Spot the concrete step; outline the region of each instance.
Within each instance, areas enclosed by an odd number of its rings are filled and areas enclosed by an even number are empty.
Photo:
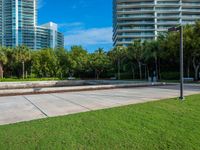
[[[86,84],[84,80],[64,80],[62,81],[31,81],[15,82],[0,82],[0,90],[7,89],[17,89],[34,88],[39,88],[50,87],[54,87],[71,86],[78,86]]]
[[[131,83],[129,84],[119,84],[101,85],[95,85],[81,86],[77,86],[59,87],[49,87],[37,88],[33,88],[15,89],[4,89],[0,90],[0,96],[4,96],[19,95],[33,94],[50,93],[68,92],[79,91],[99,90],[109,89],[122,88],[126,88],[141,87],[158,86],[163,86],[167,84],[165,83]]]

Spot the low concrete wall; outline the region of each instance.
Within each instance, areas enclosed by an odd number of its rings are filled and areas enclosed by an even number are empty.
[[[86,84],[84,80],[65,80],[63,81],[33,81],[17,82],[0,82],[0,90],[5,89],[18,89],[33,88],[50,87],[54,87],[71,86],[78,86]]]
[[[145,83],[146,85],[147,82],[142,81],[138,81],[124,80],[86,80],[85,83],[91,85],[104,85],[119,84],[130,84]]]
[[[133,84],[121,84],[105,85],[101,85],[83,86],[78,86],[60,87],[56,87],[36,88],[18,89],[8,89],[0,90],[0,96],[20,95],[33,94],[53,93],[64,92],[72,92],[79,91],[102,90],[107,89],[124,88],[128,88],[141,87],[158,86],[162,86],[166,84],[164,83],[136,83]]]
[[[64,80],[62,81],[33,81],[15,82],[0,82],[0,90],[5,89],[17,89],[34,88],[51,87],[56,87],[73,86],[92,85],[103,85],[124,84],[143,83],[145,82],[137,81],[132,81],[114,80]]]

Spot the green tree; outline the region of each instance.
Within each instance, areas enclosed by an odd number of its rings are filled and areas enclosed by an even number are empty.
[[[28,47],[24,46],[19,46],[15,48],[14,51],[16,59],[17,62],[22,64],[22,76],[24,80],[25,74],[25,63],[31,60],[31,51]]]
[[[137,62],[139,70],[139,76],[141,80],[142,78],[142,62],[144,58],[144,51],[143,46],[141,40],[135,40],[129,47],[128,45],[128,50],[127,55],[130,60],[133,61],[135,60]]]
[[[122,79],[121,78],[121,66],[123,62],[124,58],[125,59],[127,55],[127,48],[123,46],[116,46],[113,50],[109,52],[109,55],[112,60],[114,63],[115,64],[117,64],[118,80]]]
[[[69,54],[65,49],[61,48],[57,48],[55,51],[55,53],[57,57],[58,62],[60,69],[61,79],[63,76],[67,76],[68,72],[69,72],[70,62]]]
[[[70,76],[72,76],[76,73],[80,75],[80,72],[82,72],[86,70],[87,69],[88,61],[89,60],[88,57],[88,52],[81,46],[72,46],[70,51],[69,52],[69,57],[70,69],[69,73],[70,71]]]
[[[187,67],[187,76],[190,77],[190,71],[191,61],[194,69],[195,79],[196,80],[198,80],[198,74],[200,66],[200,44],[200,23],[198,20],[195,25],[188,25],[184,26],[184,65],[186,69]],[[170,63],[169,60],[172,59],[177,61],[173,64],[175,67],[175,64],[179,64],[179,58],[180,56],[179,52],[180,46],[180,36],[179,32],[172,32],[174,33],[169,33],[166,38],[166,50],[165,59],[166,62],[168,58],[168,63]],[[177,70],[179,67],[179,65],[178,65]]]
[[[184,59],[185,61],[183,62],[187,63],[185,65],[187,69],[186,68],[187,74],[188,79],[190,76],[190,68],[192,60],[192,52],[191,54],[192,48],[193,50],[192,43],[193,43],[195,39],[193,39],[194,27],[193,25],[186,25],[184,28],[184,34],[183,32],[184,38],[183,37],[184,41]]]
[[[0,48],[0,78],[3,78],[4,76],[4,72],[3,67],[8,61],[6,53],[6,49],[1,47]]]
[[[192,47],[191,51],[192,57],[192,61],[195,74],[195,80],[198,80],[198,76],[200,65],[200,21],[196,22],[196,23],[193,30],[194,31],[193,34]]]
[[[44,49],[36,51],[33,54],[33,71],[37,76],[42,77],[57,77],[60,71],[60,68],[58,60],[55,53],[53,49]]]
[[[154,68],[153,70],[155,71],[157,79],[158,79],[160,75],[159,70],[160,63],[158,63],[159,61],[160,56],[162,52],[161,42],[159,38],[156,40],[146,41],[143,43],[144,51],[144,58],[147,63],[147,66],[148,66],[148,61],[149,62],[151,62],[152,59],[154,63],[154,66],[153,64]],[[148,70],[147,68],[148,75],[149,77],[149,68]],[[148,67],[147,67],[148,68],[150,67]]]
[[[150,77],[150,69],[149,71],[152,61],[152,59],[154,59],[152,51],[154,50],[152,50],[153,46],[153,41],[144,41],[144,43],[142,44],[144,51],[144,55],[143,53],[144,58],[143,63],[144,61],[145,69],[145,75],[146,79],[148,77]]]
[[[110,67],[111,62],[108,56],[104,50],[100,48],[90,55],[90,65],[93,71],[94,69],[96,76],[97,80],[98,80],[101,74],[102,73],[107,69]]]
[[[20,70],[19,69],[19,67],[17,67],[16,59],[15,55],[14,50],[13,48],[6,48],[8,47],[4,48],[6,47],[2,48],[5,49],[4,52],[6,51],[7,62],[8,62],[10,63],[6,63],[4,66],[4,76],[8,76],[13,77],[11,76],[16,75],[16,71]]]

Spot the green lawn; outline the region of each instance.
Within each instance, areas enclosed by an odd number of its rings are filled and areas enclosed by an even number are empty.
[[[108,149],[117,150],[121,149],[128,150],[126,149],[147,150],[162,150],[166,149],[177,150],[194,150],[200,148],[200,95],[195,95],[187,98],[185,102],[180,102],[176,99],[154,102],[123,107],[97,111],[84,113],[73,115],[54,118],[51,118],[5,126],[0,126],[0,149],[17,149],[21,150],[34,149],[45,149],[43,150],[51,149],[56,150],[63,149],[67,149],[71,150],[76,149],[90,149],[99,150]]]

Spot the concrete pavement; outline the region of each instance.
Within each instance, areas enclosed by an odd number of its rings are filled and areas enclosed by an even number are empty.
[[[0,125],[13,123],[32,120],[49,117],[65,115],[95,110],[109,108],[126,105],[140,103],[168,98],[173,98],[179,96],[179,89],[178,85],[170,85],[172,86],[151,87],[129,88],[101,90],[93,91],[70,92],[66,93],[60,93],[44,94],[32,95],[14,96],[4,97],[0,97]],[[200,85],[185,85],[186,92],[185,90],[185,95],[188,95],[200,93]]]

